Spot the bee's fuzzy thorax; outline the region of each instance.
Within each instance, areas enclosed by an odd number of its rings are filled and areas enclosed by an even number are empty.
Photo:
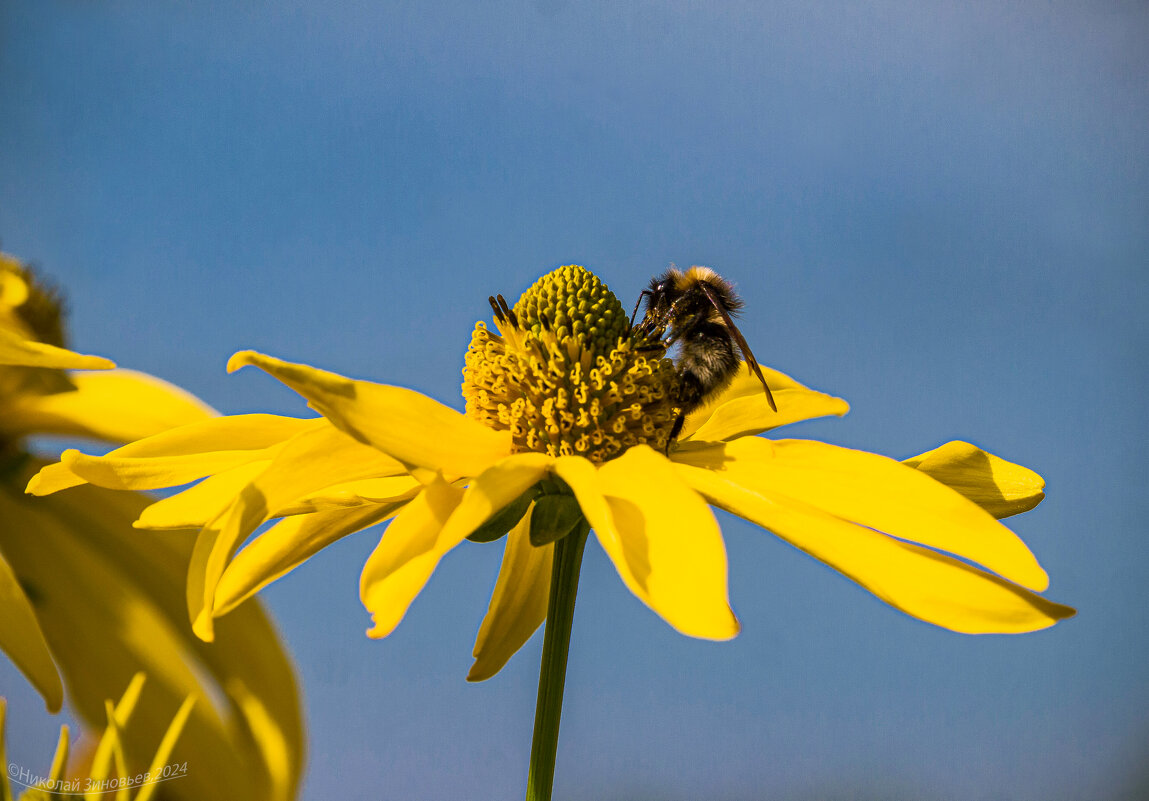
[[[713,270],[704,266],[695,265],[691,267],[684,273],[678,273],[682,276],[683,282],[683,288],[694,283],[706,282],[715,285],[725,285],[729,286],[729,282],[722,278]]]
[[[702,284],[704,284],[711,289],[727,312],[732,316],[736,316],[744,304],[737,294],[732,282],[724,278],[710,268],[696,265],[683,272],[673,267],[669,273],[673,278],[675,288],[682,294]],[[714,313],[710,319],[721,324],[721,316]]]

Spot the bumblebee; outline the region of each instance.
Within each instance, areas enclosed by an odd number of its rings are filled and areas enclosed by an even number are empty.
[[[668,349],[677,344],[679,348],[675,361],[679,381],[675,401],[680,411],[667,442],[673,441],[681,431],[686,415],[698,408],[728,386],[738,369],[739,359],[735,346],[746,363],[748,370],[760,379],[770,408],[777,412],[775,401],[758,364],[733,319],[743,305],[731,283],[707,267],[695,266],[684,272],[673,266],[663,274],[652,278],[649,287],[641,292],[631,318],[632,333],[637,339],[657,342],[651,349]],[[633,320],[645,297],[646,304],[645,314],[636,327]]]

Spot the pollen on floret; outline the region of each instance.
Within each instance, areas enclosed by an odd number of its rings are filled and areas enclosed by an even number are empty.
[[[554,455],[580,455],[600,463],[616,457],[633,445],[645,444],[664,451],[677,412],[671,400],[676,379],[673,363],[647,341],[632,338],[628,317],[618,299],[596,276],[579,266],[563,266],[537,280],[512,307],[501,297],[491,298],[498,334],[477,322],[465,360],[463,390],[468,415],[491,428],[511,431],[516,451],[536,451]]]

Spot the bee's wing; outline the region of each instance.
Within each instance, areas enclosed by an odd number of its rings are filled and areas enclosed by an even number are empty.
[[[728,311],[719,300],[713,290],[704,282],[698,283],[709,301],[720,314],[744,357],[746,361],[748,369],[759,378],[765,391],[768,402],[772,410],[777,412],[777,407],[770,390],[757,362],[750,349],[745,339],[737,327]]]

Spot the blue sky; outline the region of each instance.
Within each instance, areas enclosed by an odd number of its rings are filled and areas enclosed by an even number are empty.
[[[463,350],[492,293],[514,296],[557,264],[588,265],[630,305],[650,276],[670,265],[708,264],[736,282],[748,306],[741,328],[761,361],[852,402],[846,419],[801,424],[788,433],[904,457],[959,437],[1039,470],[1049,482],[1046,503],[1012,523],[1052,575],[1050,598],[1079,607],[1078,617],[1041,634],[969,638],[911,620],[757,528],[720,514],[731,560],[731,597],[744,633],[726,645],[684,639],[628,594],[597,545],[588,546],[574,633],[555,797],[567,799],[1025,799],[1136,798],[1149,739],[1149,555],[1145,410],[1149,249],[1149,15],[1143,3],[741,3],[320,3],[7,0],[0,9],[0,244],[67,287],[74,345],[179,383],[225,412],[304,410],[293,394],[254,370],[225,376],[226,357],[248,347],[355,376],[413,387],[457,407]],[[378,531],[346,539],[263,593],[300,665],[312,738],[306,798],[501,799],[522,794],[541,636],[487,684],[465,685],[470,650],[498,568],[499,546],[468,546],[451,553],[393,637],[369,642],[356,580]],[[9,752],[24,765],[52,748],[57,725],[6,661],[0,685],[10,699]]]

